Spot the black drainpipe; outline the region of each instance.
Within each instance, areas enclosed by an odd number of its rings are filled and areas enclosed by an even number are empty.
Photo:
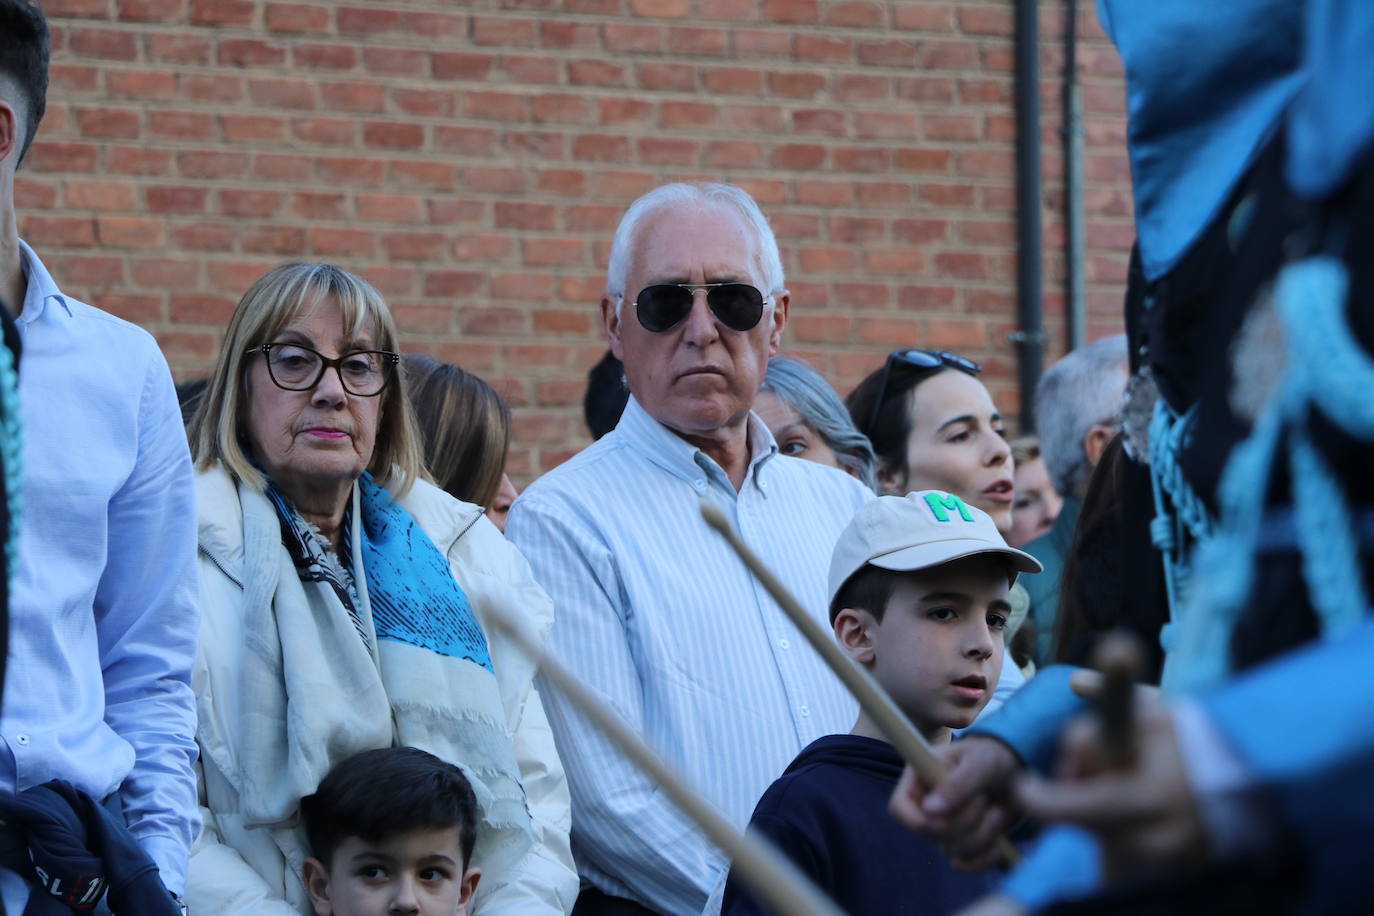
[[[1020,397],[1020,426],[1024,434],[1035,432],[1034,395],[1042,370],[1045,335],[1042,324],[1042,252],[1040,190],[1039,38],[1037,0],[1015,0],[1015,77],[1018,329],[1008,337],[1017,348]]]

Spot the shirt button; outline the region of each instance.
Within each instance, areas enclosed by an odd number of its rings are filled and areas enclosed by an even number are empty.
[[[761,490],[765,490],[769,487],[766,481],[760,481],[759,486]]]
[[[799,710],[802,717],[809,717],[810,713],[809,706],[806,705],[802,705]]]
[[[790,640],[784,638],[779,641],[779,645],[782,649],[786,650],[790,648]]]
[[[22,746],[26,746],[29,744],[30,740],[29,736],[26,734],[17,734],[16,739],[17,743]]]
[[[694,488],[698,490],[704,489],[705,485],[705,480],[696,480],[693,484]]]

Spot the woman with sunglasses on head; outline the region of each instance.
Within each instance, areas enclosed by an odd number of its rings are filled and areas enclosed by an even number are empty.
[[[1011,530],[1014,492],[1012,452],[1004,436],[1004,422],[986,387],[976,378],[982,367],[972,361],[945,351],[910,349],[893,352],[882,368],[865,378],[845,400],[857,428],[867,435],[878,458],[879,492],[901,495],[914,490],[939,489],[952,493],[988,513],[1004,536]]]
[[[202,611],[199,656],[192,676],[199,706],[197,734],[203,833],[191,856],[186,898],[192,912],[281,916],[312,911],[299,869],[306,852],[297,824],[300,798],[313,793],[333,764],[359,751],[398,745],[416,746],[465,768],[479,800],[476,856],[492,888],[477,900],[475,913],[566,913],[579,887],[568,845],[569,813],[566,783],[533,681],[534,665],[517,650],[485,635],[482,618],[495,607],[518,613],[539,634],[552,628],[552,605],[518,554],[474,506],[459,502],[423,479],[420,445],[404,386],[397,382],[396,326],[381,296],[363,280],[328,264],[290,264],[266,273],[244,295],[231,320],[213,374],[190,428],[197,478]]]

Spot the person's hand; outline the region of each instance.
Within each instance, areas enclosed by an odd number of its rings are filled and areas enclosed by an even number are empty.
[[[936,789],[925,785],[909,766],[905,769],[890,802],[889,811],[900,823],[940,844],[957,867],[966,870],[982,870],[1002,862],[995,846],[997,840],[1017,819],[1018,810],[1013,792],[1014,783],[1020,769],[1020,760],[1006,745],[995,739],[975,736],[936,750],[948,768],[948,774]]]
[[[1079,718],[1065,732],[1056,780],[1046,781],[1028,776],[1019,781],[1016,794],[1029,814],[1042,820],[1073,822],[1096,833],[1103,845],[1105,873],[1110,878],[1187,868],[1201,862],[1207,848],[1204,829],[1168,709],[1156,701],[1138,702],[1134,723],[1135,764],[1124,771],[1108,769],[1100,725],[1095,718]]]

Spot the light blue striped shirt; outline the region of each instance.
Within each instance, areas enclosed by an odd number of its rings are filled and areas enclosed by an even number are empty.
[[[732,821],[744,828],[760,795],[806,745],[824,735],[850,731],[858,706],[721,537],[701,520],[698,501],[705,496],[726,513],[744,540],[823,624],[827,618],[827,572],[836,537],[872,492],[841,471],[778,454],[775,441],[758,417],[749,416],[750,467],[738,494],[717,463],[649,416],[632,397],[616,430],[537,481],[515,502],[506,529],[557,606],[550,650]],[[540,687],[573,793],[573,848],[583,877],[610,894],[634,899],[668,914],[699,914],[726,861],[687,819],[548,684]]]

